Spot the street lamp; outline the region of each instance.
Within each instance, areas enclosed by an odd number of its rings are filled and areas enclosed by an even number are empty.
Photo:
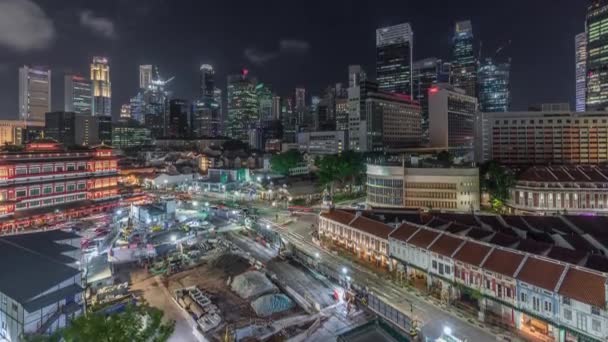
[[[193,201],[192,204],[194,207],[198,206],[198,202],[197,201]]]
[[[266,229],[270,229],[270,225],[268,223],[266,226]]]
[[[444,334],[450,336],[451,336],[452,332],[452,329],[448,326],[444,326],[443,329]]]
[[[345,267],[342,268],[342,273],[346,275],[348,272],[347,268]]]
[[[122,210],[119,210],[115,213],[118,215],[122,215]]]
[[[174,244],[175,243],[177,239],[178,238],[174,235],[171,236],[171,240]]]

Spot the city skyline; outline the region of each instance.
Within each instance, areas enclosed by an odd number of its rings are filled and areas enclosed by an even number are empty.
[[[364,3],[350,9],[346,4],[332,4],[321,14],[311,5],[293,17],[284,15],[286,10],[277,5],[272,17],[279,18],[273,23],[258,20],[268,15],[249,4],[218,4],[215,14],[220,17],[232,16],[237,22],[233,27],[216,19],[194,20],[193,14],[201,11],[178,11],[183,6],[173,6],[162,1],[128,3],[124,1],[111,1],[86,9],[79,7],[75,1],[68,1],[62,8],[40,1],[9,0],[15,4],[30,3],[37,9],[34,17],[42,23],[39,31],[50,30],[48,37],[38,32],[33,39],[18,42],[1,36],[0,43],[7,48],[7,54],[0,58],[0,79],[2,118],[16,118],[17,67],[24,64],[48,66],[53,72],[53,89],[60,89],[64,73],[87,74],[88,63],[95,54],[108,57],[112,73],[113,87],[112,113],[116,116],[124,103],[138,91],[138,69],[140,64],[154,64],[177,78],[171,86],[175,97],[194,99],[198,91],[198,67],[204,63],[212,64],[216,71],[219,89],[225,90],[225,78],[246,66],[262,82],[273,85],[273,91],[283,96],[291,94],[296,86],[303,86],[309,95],[319,94],[328,84],[347,81],[344,76],[349,64],[361,64],[370,74],[375,70],[374,37],[376,28],[409,22],[416,33],[414,44],[414,61],[430,57],[449,59],[454,23],[461,20],[471,20],[477,47],[483,41],[483,57],[491,57],[499,46],[512,42],[502,53],[512,58],[513,109],[524,110],[529,104],[544,102],[574,102],[574,74],[573,37],[584,29],[585,3],[555,5],[549,0],[527,5],[528,10],[519,14],[517,2],[491,9],[480,1],[465,1],[455,5],[448,4],[443,12],[433,11],[430,4],[385,2],[376,4]],[[62,91],[53,91],[52,110],[62,109]],[[500,27],[511,22],[509,13],[518,15],[518,24],[505,31]],[[174,23],[170,32],[163,29],[172,25],[144,26],[147,21]],[[250,36],[241,34],[256,21],[256,33]],[[195,9],[203,5],[185,1],[181,5]],[[310,25],[306,18],[314,14],[319,25]],[[338,35],[350,37],[344,40],[327,38]],[[67,30],[75,25],[81,25],[83,30]],[[282,31],[277,33],[276,24],[281,24]],[[545,17],[553,18],[544,25]],[[328,56],[324,51],[337,51]],[[424,19],[433,14],[433,21]],[[170,51],[179,51],[179,57]],[[543,20],[537,16],[544,12]],[[549,63],[536,63],[545,59]]]

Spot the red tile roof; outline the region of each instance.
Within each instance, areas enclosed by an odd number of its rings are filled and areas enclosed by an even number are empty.
[[[420,230],[407,242],[418,247],[425,248],[427,248],[432,241],[440,234],[436,232],[429,230]]]
[[[602,308],[606,308],[606,302],[605,289],[606,277],[595,273],[572,268],[569,268],[558,291],[559,294],[576,300],[588,304]]]
[[[406,242],[419,228],[407,223],[404,223],[391,233],[390,237],[401,241]]]
[[[507,250],[501,249],[494,249],[489,256],[482,266],[484,269],[501,274],[506,276],[513,277],[515,272],[521,263],[524,258],[524,254],[512,252]]]
[[[565,265],[564,265],[534,257],[529,257],[524,264],[516,278],[519,280],[527,283],[550,291],[554,291],[565,268]]]
[[[448,235],[443,234],[439,239],[437,239],[429,249],[430,251],[435,252],[444,256],[451,257],[456,250],[465,240]]]
[[[351,227],[365,232],[374,235],[383,239],[388,239],[388,235],[392,232],[393,228],[390,226],[380,222],[367,218],[363,216],[360,216],[350,223]]]
[[[342,224],[347,225],[355,218],[355,215],[351,213],[345,211],[339,210],[332,210],[330,211],[325,213],[321,213],[321,216],[334,221],[338,222]]]
[[[456,260],[478,267],[491,249],[492,247],[469,241],[467,241],[453,257]]]

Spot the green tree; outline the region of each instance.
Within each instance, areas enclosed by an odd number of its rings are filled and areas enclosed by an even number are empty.
[[[450,166],[453,164],[454,158],[450,152],[446,150],[439,152],[436,156],[437,160],[446,166]]]
[[[344,186],[348,187],[348,191],[352,192],[352,185],[360,183],[365,175],[365,166],[363,154],[352,151],[347,151],[337,155],[329,155],[316,159],[315,161],[317,168],[317,175],[321,185],[330,187],[330,193],[333,194],[336,185]]]
[[[289,175],[289,170],[299,165],[303,160],[303,156],[299,151],[295,150],[290,150],[280,154],[273,155],[270,162],[272,171],[286,176]]]
[[[47,339],[47,341],[56,341],[58,337],[62,338],[65,342],[82,342],[89,341],[112,342],[164,342],[168,340],[174,329],[174,322],[163,323],[163,313],[161,310],[145,305],[129,306],[124,312],[107,316],[102,314],[90,314],[81,316],[72,321],[67,327],[54,336]]]
[[[481,189],[490,195],[490,201],[492,208],[498,211],[502,211],[504,207],[504,203],[509,200],[510,194],[510,188],[515,184],[515,175],[510,170],[494,161],[490,161],[481,166],[480,170],[481,176]]]

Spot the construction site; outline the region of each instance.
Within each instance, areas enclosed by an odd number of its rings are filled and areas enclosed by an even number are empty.
[[[266,269],[265,265],[229,241],[218,239],[195,248],[205,250],[195,254],[190,247],[167,257],[165,262],[158,261],[150,271],[157,274],[177,305],[186,313],[194,327],[209,341],[254,341],[281,340],[304,333],[317,321],[324,319],[314,310],[314,305],[308,304],[305,300]],[[330,296],[331,292],[328,288],[327,295],[329,300],[334,301]]]

